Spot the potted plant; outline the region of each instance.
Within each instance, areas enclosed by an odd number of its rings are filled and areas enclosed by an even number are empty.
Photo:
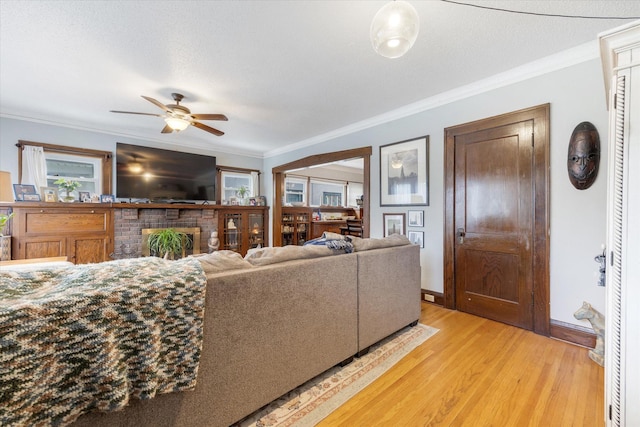
[[[14,213],[6,214],[0,212],[0,261],[11,260],[11,235],[4,236],[3,232],[6,225],[9,220],[13,217]]]
[[[185,233],[177,231],[171,228],[166,228],[149,234],[148,241],[148,246],[151,253],[164,258],[165,259],[174,259],[176,255],[184,255],[184,249],[191,248],[193,243],[191,236]]]
[[[247,199],[249,195],[249,189],[245,186],[244,185],[239,188],[237,192],[237,196],[240,198],[242,206],[243,205],[247,205]]]
[[[67,195],[62,198],[62,201],[67,202],[71,202],[75,201],[75,198],[69,194],[77,189],[81,186],[80,182],[72,180],[68,180],[63,178],[60,178],[53,183],[58,185],[60,189],[65,191]]]

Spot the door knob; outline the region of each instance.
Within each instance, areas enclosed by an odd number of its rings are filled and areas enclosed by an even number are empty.
[[[458,241],[459,244],[463,244],[465,235],[465,231],[464,228],[458,228],[456,234]]]

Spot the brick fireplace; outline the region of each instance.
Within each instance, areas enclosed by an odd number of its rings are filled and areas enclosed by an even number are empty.
[[[161,208],[147,208],[143,207],[137,208],[120,208],[114,205],[114,248],[113,259],[131,258],[143,256],[143,229],[175,228],[186,229],[199,229],[201,237],[199,244],[199,253],[208,253],[207,241],[212,231],[216,231],[218,222],[218,211],[211,207],[189,208],[185,209]]]

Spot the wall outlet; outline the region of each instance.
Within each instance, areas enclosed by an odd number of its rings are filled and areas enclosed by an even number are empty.
[[[433,302],[435,301],[435,297],[433,295],[424,293],[426,294],[423,294],[424,300],[429,302]]]

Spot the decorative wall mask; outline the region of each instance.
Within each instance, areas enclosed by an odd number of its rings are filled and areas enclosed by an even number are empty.
[[[588,122],[582,122],[574,129],[569,143],[567,165],[569,178],[573,186],[580,190],[588,189],[596,179],[599,167],[600,155],[600,143],[598,131],[592,123]]]

